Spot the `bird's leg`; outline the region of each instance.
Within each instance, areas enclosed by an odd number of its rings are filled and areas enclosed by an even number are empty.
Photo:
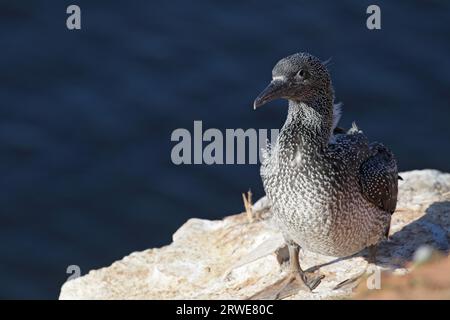
[[[303,271],[300,265],[299,260],[299,246],[293,242],[289,242],[288,245],[290,261],[289,273],[288,278],[292,281],[299,280],[311,291],[315,289],[319,285],[321,281],[324,277],[323,275]]]
[[[285,298],[294,294],[300,290],[311,291],[315,289],[320,283],[324,276],[316,273],[302,271],[299,261],[299,246],[292,242],[288,242],[290,262],[288,273],[284,278],[269,286],[251,297],[250,299],[274,299],[276,300]]]

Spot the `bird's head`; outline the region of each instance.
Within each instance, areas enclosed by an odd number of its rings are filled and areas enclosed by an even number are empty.
[[[268,86],[261,92],[254,102],[255,109],[273,100],[281,98],[285,99],[294,100],[300,102],[308,102],[311,98],[315,97],[319,94],[332,94],[332,90],[330,76],[326,67],[319,59],[307,53],[296,53],[280,60],[275,66],[272,71],[272,80]]]

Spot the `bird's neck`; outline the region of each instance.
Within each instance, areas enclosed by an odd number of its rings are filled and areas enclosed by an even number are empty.
[[[289,109],[286,121],[280,133],[280,147],[295,156],[295,152],[300,151],[306,153],[313,152],[315,153],[323,149],[327,146],[331,131],[333,118],[332,109],[333,99],[326,96],[321,96],[306,102],[302,102],[291,100],[289,102]]]

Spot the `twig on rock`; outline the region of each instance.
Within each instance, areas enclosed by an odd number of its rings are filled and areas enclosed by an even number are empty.
[[[252,207],[253,207],[252,198],[252,193],[250,189],[249,190],[247,193],[242,193],[242,196],[246,213],[247,215],[248,220],[251,224],[253,222],[254,218]]]

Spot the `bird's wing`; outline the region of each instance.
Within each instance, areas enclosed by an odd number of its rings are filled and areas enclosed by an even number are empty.
[[[398,189],[398,172],[396,159],[390,150],[380,143],[374,143],[370,144],[371,155],[360,165],[360,184],[362,193],[366,199],[382,209],[392,214],[396,209]]]
[[[331,158],[339,159],[339,161],[345,165],[355,165],[359,168],[359,163],[367,159],[370,154],[369,145],[367,138],[354,122],[352,126],[346,133],[344,129],[338,127],[334,128],[333,134],[328,144],[327,153]]]

